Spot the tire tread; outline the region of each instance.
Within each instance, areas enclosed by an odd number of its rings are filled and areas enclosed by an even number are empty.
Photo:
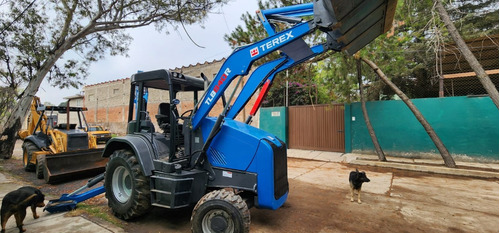
[[[132,191],[132,196],[133,202],[128,210],[124,213],[120,213],[115,211],[114,207],[115,203],[113,201],[109,201],[113,198],[111,192],[108,192],[108,187],[106,187],[106,197],[108,200],[108,205],[111,209],[114,215],[119,218],[125,220],[130,220],[141,216],[147,213],[151,207],[150,192],[150,188],[148,178],[143,174],[135,154],[128,150],[119,150],[114,152],[111,156],[110,161],[115,158],[121,158],[130,166],[131,174],[134,178],[135,184],[135,190]],[[108,167],[110,163],[106,164],[106,170],[109,171]],[[112,173],[108,174],[112,176]]]
[[[33,152],[38,151],[39,151],[38,147],[33,143],[29,141],[25,141],[22,146],[23,150],[23,165],[25,170],[28,171],[35,171],[35,164],[31,163],[30,162],[32,155]],[[27,163],[25,166],[24,161],[24,155],[25,149],[27,152]]]
[[[214,200],[220,200],[229,203],[238,210],[238,211],[242,216],[243,221],[242,224],[242,233],[248,233],[249,231],[251,219],[250,218],[250,212],[246,203],[240,196],[231,191],[223,189],[219,189],[211,192],[203,196],[198,202],[194,208],[192,213],[191,220],[193,222],[194,217],[197,213],[200,207],[207,202]],[[194,226],[196,224],[192,223],[192,229],[191,227],[192,232],[196,232]]]

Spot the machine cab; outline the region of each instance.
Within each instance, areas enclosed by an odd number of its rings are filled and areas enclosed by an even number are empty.
[[[133,74],[131,78],[131,82],[127,134],[139,134],[151,135],[151,139],[156,142],[159,157],[163,157],[167,153],[170,160],[175,157],[175,153],[179,147],[183,147],[184,143],[183,128],[184,120],[189,118],[192,111],[192,107],[198,102],[198,92],[204,90],[205,83],[203,79],[198,78],[163,69]],[[160,99],[148,99],[149,93],[155,93]],[[177,98],[182,98],[183,103]],[[182,92],[182,95],[176,96]],[[181,109],[181,107],[189,109]]]

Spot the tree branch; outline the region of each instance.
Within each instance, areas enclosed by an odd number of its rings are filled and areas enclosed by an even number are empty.
[[[489,77],[486,73],[482,66],[470,50],[465,42],[458,32],[458,31],[451,20],[448,14],[440,0],[434,0],[436,8],[439,14],[441,19],[444,23],[447,28],[450,35],[455,42],[460,51],[464,56],[470,66],[476,74],[480,82],[483,86],[498,109],[499,107],[499,93],[495,86]]]

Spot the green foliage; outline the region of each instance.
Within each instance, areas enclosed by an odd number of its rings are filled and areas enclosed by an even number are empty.
[[[321,67],[321,72],[318,73],[317,79],[322,81],[321,86],[325,88],[329,100],[340,103],[350,103],[358,100],[357,95],[357,78],[354,67],[355,67],[355,60],[345,54],[337,53],[333,53],[332,56],[322,61],[318,62],[318,67]]]
[[[318,103],[318,88],[315,84],[307,85],[297,82],[289,82],[288,85],[288,102],[289,106],[302,105],[309,105]],[[286,83],[283,85],[275,85],[274,88],[269,91],[268,96],[263,102],[262,105],[265,107],[286,106]]]
[[[410,98],[417,98],[434,97],[438,95],[438,78],[436,68],[436,53],[443,49],[444,44],[451,41],[446,29],[433,9],[433,1],[429,0],[422,1],[407,0],[398,2],[394,23],[395,27],[387,33],[380,36],[360,51],[360,55],[374,61],[389,78]],[[464,38],[470,38],[487,35],[491,33],[498,33],[498,2],[486,0],[478,1],[455,1],[449,4],[449,12],[455,16],[457,27],[461,29],[461,33]],[[337,64],[320,63],[321,76],[328,80],[325,84],[329,86],[330,96],[335,101],[342,102],[357,101],[357,82],[355,65],[351,58],[337,58],[344,55],[337,54],[329,61]],[[382,100],[395,98],[395,93],[388,87],[383,84],[372,71],[363,66],[363,78],[368,100]],[[464,12],[469,12],[463,20]],[[452,6],[461,10],[452,10]]]
[[[499,28],[498,21],[499,17],[498,4],[498,0],[462,0],[460,1],[454,1],[447,5],[447,10],[451,18],[455,23],[455,25],[464,39],[470,39],[499,33]]]
[[[38,77],[43,79],[47,73],[49,83],[58,88],[73,87],[77,88],[82,85],[90,64],[101,59],[106,55],[126,55],[130,42],[132,38],[122,29],[141,27],[154,24],[158,30],[164,29],[169,25],[176,27],[180,24],[190,24],[202,22],[209,10],[218,5],[225,4],[226,0],[198,1],[189,1],[169,0],[165,1],[147,0],[140,1],[130,0],[104,0],[100,1],[84,0],[53,0],[43,1],[21,0],[6,0],[2,2],[4,10],[0,12],[0,61],[0,82],[15,90],[19,87],[24,87]],[[67,57],[61,56],[69,49],[73,52]]]
[[[421,1],[417,2],[407,1],[399,1],[395,15],[394,24],[399,26],[395,27],[385,34],[380,36],[365,47],[359,51],[359,55],[367,58],[375,62],[388,77],[404,92],[410,97],[421,97],[422,89],[427,89],[432,88],[430,80],[431,78],[428,68],[433,68],[433,51],[429,47],[429,42],[425,39],[428,34],[424,29],[433,16],[428,12],[432,7],[432,1]],[[338,64],[333,65],[335,77],[330,76],[329,80],[334,83],[336,95],[332,96],[335,101],[342,102],[359,101],[357,74],[355,62],[353,58],[347,58],[343,55],[337,54],[343,59],[337,58],[334,62]],[[375,100],[392,99],[395,95],[393,91],[379,80],[372,70],[363,65],[362,68],[363,85],[365,86],[366,94],[368,100]]]

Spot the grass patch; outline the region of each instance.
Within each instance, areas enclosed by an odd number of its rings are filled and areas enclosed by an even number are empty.
[[[78,203],[76,209],[67,213],[67,216],[79,216],[83,214],[88,214],[86,215],[92,216],[115,225],[118,227],[123,228],[124,226],[121,220],[120,220],[113,216],[109,213],[109,209],[105,206],[99,205],[91,205],[83,203]]]

